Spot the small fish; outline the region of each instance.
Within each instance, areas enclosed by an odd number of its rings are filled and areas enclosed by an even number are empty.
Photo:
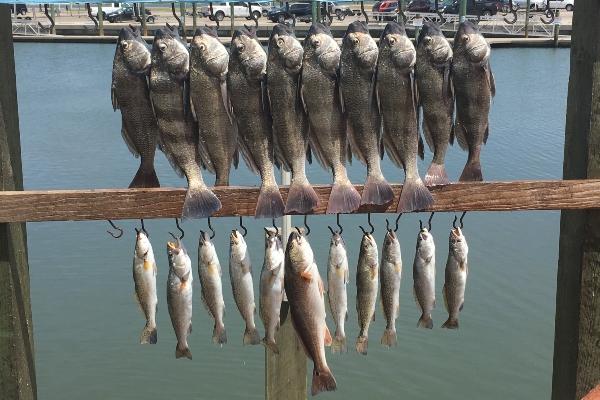
[[[413,277],[414,281],[413,292],[418,309],[422,314],[417,324],[417,327],[425,327],[429,329],[433,329],[433,322],[431,316],[431,312],[435,305],[435,247],[432,235],[428,232],[427,228],[422,228],[418,235],[417,241],[416,252],[413,267]]]
[[[348,351],[346,341],[346,336],[344,330],[344,324],[348,318],[348,310],[346,286],[349,281],[349,271],[345,243],[343,238],[340,232],[334,231],[332,235],[329,252],[328,265],[328,287],[327,298],[332,318],[336,325],[335,333],[332,339],[331,350],[331,354],[346,354]]]
[[[177,174],[182,178],[184,173],[188,182],[188,188],[184,202],[182,213],[182,221],[192,218],[206,218],[221,208],[221,204],[219,200],[203,181],[200,165],[204,164],[198,151],[199,131],[198,126],[188,114],[189,110],[189,53],[186,45],[179,36],[177,29],[173,30],[168,26],[158,29],[155,36],[152,51],[152,60],[150,78],[150,93],[154,111],[157,118],[159,131],[159,146],[164,153]]]
[[[489,112],[491,100],[495,94],[495,83],[489,60],[490,52],[490,47],[479,31],[478,27],[470,21],[463,21],[455,35],[453,50],[452,78],[455,95],[456,109],[456,116],[454,130],[458,143],[463,150],[468,150],[468,160],[458,181],[482,181],[480,155],[482,144],[486,143],[489,133]]]
[[[129,26],[121,29],[117,44],[113,65],[111,92],[111,97],[114,110],[121,109],[122,123],[121,134],[128,148],[136,158],[141,157],[140,166],[129,188],[141,188],[160,187],[154,166],[155,152],[158,140],[158,130],[156,118],[153,112],[150,97],[150,92],[147,81],[150,70],[151,60],[151,55],[149,47],[142,37],[139,28],[133,30]]]
[[[177,339],[177,345],[175,354],[176,358],[186,357],[192,360],[192,356],[187,343],[187,336],[192,333],[192,313],[193,279],[191,265],[191,261],[185,248],[178,238],[177,243],[167,242],[167,251],[169,263],[169,269],[167,291],[167,299],[168,309],[171,320]]]
[[[310,148],[320,165],[328,172],[333,171],[333,184],[327,206],[326,213],[349,213],[357,209],[360,205],[361,197],[348,178],[346,167],[346,160],[351,161],[351,154],[346,135],[347,127],[346,118],[342,111],[338,81],[338,73],[341,51],[327,26],[315,22],[310,28],[304,42],[304,53],[300,87],[300,98],[302,106],[308,116],[309,124],[309,138]]]
[[[236,127],[231,120],[229,108],[230,108],[226,82],[229,56],[227,50],[218,38],[216,28],[212,27],[202,27],[197,29],[190,45],[190,92],[192,105],[191,110],[200,127],[198,149],[208,171],[216,175],[215,186],[229,186],[230,167],[233,163],[236,168],[238,164],[237,135]]]
[[[269,115],[267,93],[265,81],[267,56],[256,36],[255,27],[235,29],[230,48],[229,69],[227,80],[227,84],[235,118],[238,128],[238,147],[249,169],[256,174],[260,174],[262,183],[255,211],[255,218],[276,218],[284,215],[284,204],[275,179],[273,164],[274,158],[273,141]]]
[[[399,294],[402,271],[402,264],[400,244],[396,235],[392,229],[388,229],[384,241],[380,270],[381,294],[380,300],[383,313],[386,323],[386,327],[381,342],[384,347],[392,347],[397,345],[397,337],[395,325],[395,321],[399,314],[400,307],[399,300]]]
[[[279,354],[279,350],[275,340],[275,333],[279,330],[280,324],[280,309],[283,298],[284,286],[284,254],[281,242],[276,231],[265,229],[266,234],[265,241],[265,256],[260,278],[259,305],[259,314],[265,328],[265,337],[260,341],[263,345],[270,348],[275,354]]]
[[[230,258],[229,269],[232,288],[234,299],[242,317],[246,323],[246,328],[244,333],[243,342],[244,346],[250,344],[255,345],[260,343],[260,337],[254,322],[254,317],[256,310],[254,299],[252,276],[252,267],[246,243],[242,235],[238,231],[233,230],[230,236]]]
[[[380,39],[380,49],[376,75],[374,79],[374,99],[383,118],[383,140],[385,148],[391,160],[396,166],[405,170],[405,178],[397,208],[398,213],[409,212],[429,208],[434,202],[433,198],[419,176],[417,164],[417,156],[423,157],[423,145],[418,130],[417,103],[414,80],[414,67],[416,59],[416,52],[411,41],[405,33],[404,26],[394,22],[389,22],[385,28]]]
[[[442,290],[445,307],[449,314],[447,321],[442,326],[442,328],[453,329],[458,329],[458,313],[463,309],[464,303],[464,298],[468,269],[467,259],[468,251],[468,245],[460,227],[450,230],[449,247],[449,252],[445,272],[445,282]]]
[[[140,343],[144,344],[148,343],[153,344],[157,344],[157,336],[155,316],[157,309],[157,299],[156,282],[157,268],[154,257],[152,247],[146,235],[141,231],[137,231],[137,237],[133,265],[133,278],[135,285],[134,297],[147,322],[140,339]]]
[[[222,270],[214,245],[206,232],[200,230],[200,235],[198,251],[198,273],[201,286],[201,300],[211,318],[215,321],[212,340],[214,344],[220,344],[227,343],[227,338],[223,318],[225,314],[225,304],[223,299],[222,286]]]
[[[339,74],[342,107],[348,118],[348,134],[353,154],[361,163],[367,167],[367,176],[362,195],[361,204],[375,204],[379,205],[391,202],[394,198],[393,190],[383,176],[380,166],[380,160],[383,155],[383,147],[381,143],[381,117],[370,107],[369,98],[378,57],[378,49],[374,40],[370,35],[366,24],[360,21],[356,21],[350,24],[344,36],[343,40]]]
[[[356,280],[357,290],[356,307],[358,315],[358,322],[360,330],[356,345],[356,351],[360,354],[366,355],[368,347],[368,331],[370,323],[375,320],[375,310],[377,301],[379,274],[378,251],[376,241],[370,233],[364,233],[361,243],[358,262]]]
[[[302,67],[303,49],[290,26],[283,24],[277,24],[272,30],[269,42],[267,64],[267,88],[272,120],[273,141],[275,160],[282,166],[284,170],[292,172],[292,178],[286,202],[285,214],[294,211],[304,215],[320,205],[318,197],[308,180],[305,173],[305,163],[308,146],[308,121],[300,105],[296,103],[298,99],[298,83]]]
[[[419,104],[422,108],[423,116],[422,130],[427,143],[434,155],[424,180],[425,185],[444,185],[450,183],[444,164],[444,159],[448,143],[453,143],[454,113],[454,103],[450,73],[453,54],[451,47],[441,30],[434,22],[425,21],[418,39],[415,72]]]
[[[314,261],[314,254],[305,236],[293,231],[290,235],[287,243],[285,255],[285,277],[284,282],[289,304],[292,323],[307,357],[314,362],[311,390],[313,396],[323,391],[332,391],[337,389],[337,384],[327,364],[324,346],[329,346],[332,342],[331,336],[326,324],[326,318],[323,293],[325,292],[325,285],[319,274],[318,268]]]

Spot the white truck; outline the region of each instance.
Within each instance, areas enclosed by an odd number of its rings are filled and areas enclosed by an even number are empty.
[[[247,2],[215,2],[213,5],[213,15],[217,21],[222,21],[226,17],[231,17],[231,6],[233,3],[234,13],[234,18],[249,18],[249,8]],[[252,13],[256,19],[260,18],[263,14],[263,7],[262,7],[256,3],[251,3]],[[201,8],[200,12],[204,17],[208,17],[210,14],[210,7],[204,4]]]
[[[102,7],[103,19],[106,19],[106,15],[111,13],[117,10],[122,7],[131,7],[132,5],[128,3],[102,3]],[[91,12],[92,16],[97,17],[98,17],[98,9],[97,4],[99,3],[92,3],[90,4],[91,8]]]

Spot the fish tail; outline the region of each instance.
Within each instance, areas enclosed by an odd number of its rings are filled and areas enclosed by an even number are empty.
[[[189,186],[186,195],[184,202],[182,214],[182,221],[189,219],[197,219],[209,217],[214,213],[221,208],[221,202],[214,193],[203,184],[195,186]]]
[[[441,328],[452,329],[458,329],[459,327],[458,323],[458,319],[450,317],[449,317],[445,323],[441,326]]]
[[[328,202],[326,213],[330,214],[345,213],[349,213],[357,209],[360,205],[361,196],[348,179],[344,181],[334,181]]]
[[[283,201],[277,185],[274,181],[272,184],[263,183],[261,187],[255,211],[255,219],[264,218],[277,218],[284,215],[284,206]]]
[[[249,328],[247,327],[244,334],[243,343],[244,346],[251,344],[252,345],[260,344],[261,342],[260,336],[256,328]]]
[[[426,316],[424,315],[426,314],[422,314],[422,315],[418,321],[417,325],[418,329],[420,327],[424,327],[428,329],[432,329],[433,327],[433,323],[432,319],[430,315]]]
[[[316,193],[306,178],[302,180],[292,180],[291,184],[289,188],[288,195],[286,202],[285,209],[286,214],[293,211],[303,214],[308,213],[320,205],[319,199]]]
[[[365,355],[367,354],[368,346],[368,336],[366,335],[360,335],[357,340],[356,347],[356,352],[360,354]]]
[[[394,197],[393,189],[381,174],[380,175],[368,176],[365,183],[362,195],[361,204],[370,204],[381,205],[393,201]]]
[[[476,160],[471,162],[467,162],[459,179],[459,181],[483,181],[480,160]]]
[[[409,178],[405,179],[397,208],[397,213],[411,212],[417,210],[423,210],[428,208],[433,205],[434,199],[419,177],[415,178]]]
[[[149,169],[140,167],[137,172],[131,183],[130,182],[129,188],[154,188],[160,187],[160,184],[154,168]]]
[[[222,323],[220,324],[215,324],[212,338],[213,344],[222,344],[227,343],[227,339],[226,332],[224,325]]]
[[[444,164],[437,164],[432,162],[429,167],[427,172],[425,176],[424,182],[425,186],[445,185],[450,183],[450,179],[448,177]]]
[[[262,344],[266,347],[270,348],[275,354],[279,354],[279,350],[277,345],[274,339],[269,339],[266,337],[262,339],[260,343]]]
[[[182,357],[186,357],[191,360],[192,359],[192,355],[186,343],[185,348],[181,349],[180,349],[178,344],[177,346],[175,355],[177,359],[181,358]]]
[[[324,391],[333,391],[337,389],[337,385],[336,381],[328,367],[326,366],[324,371],[319,371],[315,368],[313,371],[313,376],[311,388],[311,395],[313,396]]]
[[[157,342],[157,333],[156,326],[153,327],[146,325],[141,335],[140,340],[140,344],[156,344]]]
[[[345,354],[348,352],[345,333],[336,328],[336,331],[333,338],[332,337],[331,352],[333,354]]]
[[[391,347],[396,347],[397,345],[397,336],[396,331],[394,327],[386,327],[381,342],[383,346],[388,348]]]

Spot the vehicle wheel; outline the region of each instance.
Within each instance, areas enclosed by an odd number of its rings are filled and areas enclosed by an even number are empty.
[[[281,14],[277,16],[277,22],[279,23],[283,23],[281,24],[285,23],[285,16],[282,14]]]
[[[573,5],[569,4],[567,6],[566,4],[565,10],[568,11],[573,11]]]
[[[267,10],[263,10],[262,15],[262,16],[266,18],[268,16],[268,12]]]
[[[537,10],[536,9],[536,5],[535,4],[531,4],[530,6],[530,10],[533,11]]]
[[[121,16],[117,16],[115,20],[118,24],[119,23],[123,22],[123,20]]]
[[[545,14],[547,18],[552,18],[553,14],[550,10],[545,13]]]
[[[156,22],[155,21],[155,17],[151,16],[149,18],[148,16],[147,22],[152,23]]]
[[[106,14],[107,13],[103,12],[102,13],[103,20],[106,20]]]
[[[22,15],[26,15],[27,11],[26,9],[21,9],[20,14]]]
[[[341,21],[343,21],[346,17],[346,15],[342,13],[336,13],[337,15],[337,19]]]
[[[492,15],[491,11],[489,10],[484,10],[482,14],[482,16],[486,16],[487,17]]]
[[[335,11],[336,17],[338,17],[339,20],[341,14],[343,14],[340,12],[342,11],[338,9],[338,10]]]
[[[224,17],[225,17],[224,12],[220,11],[217,11],[215,14],[215,19],[218,21],[223,21]]]
[[[257,20],[262,16],[261,12],[257,11],[253,11],[252,14],[255,17],[253,18]]]

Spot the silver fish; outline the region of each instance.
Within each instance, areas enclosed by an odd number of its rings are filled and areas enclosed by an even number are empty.
[[[157,311],[157,299],[156,282],[157,268],[153,252],[152,247],[146,235],[141,231],[137,231],[137,237],[133,265],[133,278],[135,285],[135,291],[134,296],[136,301],[147,321],[140,338],[140,343],[143,344],[147,343],[156,344],[157,338],[155,315]]]
[[[380,299],[383,314],[386,321],[386,327],[381,342],[384,347],[397,346],[397,336],[396,332],[395,321],[399,314],[400,307],[399,300],[399,294],[402,270],[402,264],[400,244],[396,235],[392,229],[387,229],[382,250],[382,255],[380,269],[381,294]]]
[[[435,306],[435,245],[432,237],[427,228],[422,228],[418,235],[417,241],[416,252],[413,267],[413,280],[414,278],[413,292],[418,309],[423,313],[417,322],[417,327],[425,327],[429,329],[433,329],[433,322],[431,316],[431,312]]]
[[[265,327],[265,337],[260,341],[263,345],[270,348],[275,354],[279,354],[279,350],[275,340],[275,333],[279,330],[280,324],[280,309],[283,298],[284,286],[284,254],[281,242],[276,231],[265,229],[266,234],[265,241],[265,256],[260,278],[259,305],[259,315]]]
[[[222,286],[222,270],[214,245],[206,232],[201,231],[200,235],[198,251],[198,271],[201,288],[201,300],[209,315],[215,322],[213,332],[212,340],[214,344],[220,344],[227,343],[227,338],[223,318],[225,314],[225,304],[223,299]]]
[[[330,244],[328,263],[328,287],[327,296],[329,307],[333,321],[336,325],[335,333],[332,339],[331,350],[331,354],[346,354],[348,350],[347,348],[346,337],[344,330],[344,325],[348,318],[348,306],[346,285],[349,281],[349,271],[345,243],[341,233],[336,231],[332,231],[332,238]]]
[[[192,356],[187,343],[187,337],[192,331],[192,313],[193,279],[191,265],[191,261],[180,239],[175,243],[167,242],[167,250],[169,262],[169,269],[167,291],[167,299],[168,309],[171,320],[177,339],[177,345],[175,354],[176,358],[186,357],[192,360]]]
[[[468,251],[468,245],[460,227],[458,227],[450,231],[449,246],[449,252],[445,272],[445,282],[442,290],[445,307],[449,314],[447,321],[442,326],[442,328],[454,329],[458,329],[458,313],[463,309],[465,290],[468,272],[468,265],[467,261]]]
[[[360,354],[366,355],[368,348],[368,330],[371,322],[375,321],[375,311],[377,300],[378,290],[379,272],[378,251],[376,241],[370,233],[367,232],[363,234],[361,243],[357,268],[356,281],[357,288],[356,307],[358,315],[358,322],[360,330],[356,345],[356,351]]]

